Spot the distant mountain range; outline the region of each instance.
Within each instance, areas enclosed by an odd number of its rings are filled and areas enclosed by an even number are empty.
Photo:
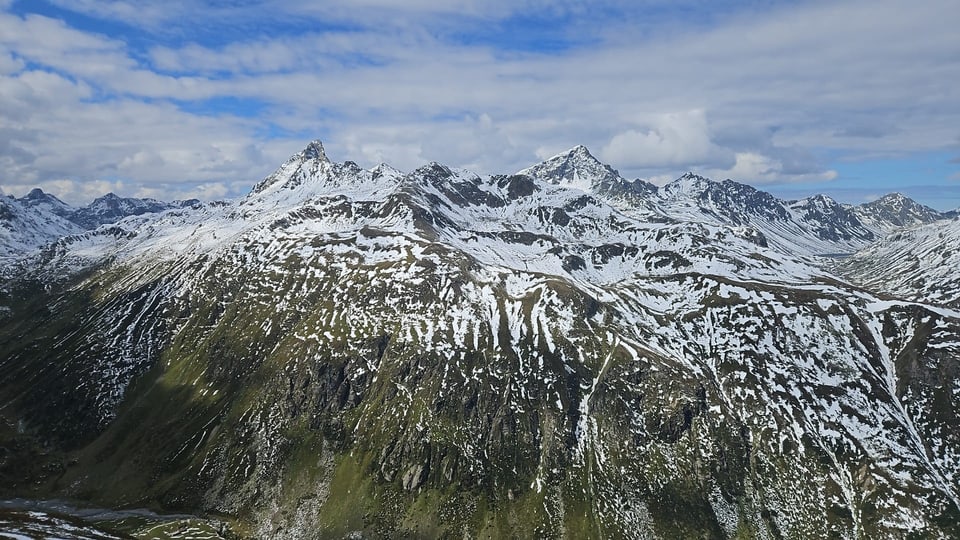
[[[94,229],[101,225],[113,223],[125,217],[199,205],[200,201],[195,199],[170,202],[163,202],[147,198],[123,198],[110,193],[96,199],[88,205],[79,208],[70,206],[54,196],[36,188],[23,197],[0,196],[0,261],[18,257],[62,237]]]
[[[822,194],[800,200],[786,201],[748,185],[727,180],[718,183],[690,172],[662,187],[640,180],[626,180],[614,169],[600,162],[583,145],[577,147],[515,174],[578,190],[600,197],[618,210],[632,217],[660,222],[695,222],[755,228],[774,247],[799,255],[851,253],[891,231],[955,217],[956,212],[939,212],[898,193],[891,193],[877,200],[856,206],[843,205]],[[110,193],[83,207],[74,208],[37,188],[23,198],[0,197],[0,257],[8,258],[19,256],[57,239],[118,221],[125,217],[199,205],[199,200],[163,202],[152,199],[122,198]],[[391,170],[390,174],[399,175],[399,171]]]
[[[960,241],[960,220],[955,219],[944,221],[938,221],[921,226],[898,230],[841,262],[836,269],[863,286],[898,297],[960,309]]]
[[[316,140],[235,201],[185,204],[111,198],[76,210],[41,192],[0,200],[6,253],[0,267],[0,498],[76,499],[100,506],[133,506],[223,516],[237,525],[235,533],[257,538],[428,537],[649,538],[960,538],[960,275],[954,251],[960,252],[958,221],[896,194],[852,208],[822,195],[788,202],[747,185],[688,174],[664,186],[626,179],[580,146],[517,173],[484,177],[433,162],[410,172],[331,161]]]
[[[785,201],[748,185],[728,180],[717,182],[692,173],[688,173],[662,187],[640,180],[627,181],[615,170],[594,158],[585,147],[579,146],[518,173],[529,175],[542,180],[589,191],[603,197],[620,210],[640,218],[700,222],[757,228],[776,247],[798,254],[848,253],[861,248],[892,230],[954,217],[954,213],[942,213],[918,203],[898,193],[889,194],[875,201],[857,206],[843,205],[824,195],[818,195],[801,200]]]

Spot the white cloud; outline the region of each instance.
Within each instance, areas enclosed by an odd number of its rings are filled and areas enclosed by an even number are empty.
[[[152,186],[144,185],[139,185],[132,192],[133,196],[141,198],[152,198],[165,201],[193,199],[206,200],[220,200],[236,194],[230,186],[220,182],[212,183],[206,183],[190,187],[165,185]]]
[[[701,108],[690,111],[658,115],[651,119],[646,128],[630,129],[616,134],[599,154],[606,160],[630,168],[692,167],[706,164],[733,163],[733,152],[717,146],[711,139],[705,112]]]
[[[0,76],[14,73],[20,71],[24,66],[23,61],[14,57],[7,51],[0,48]]]
[[[180,0],[141,0],[134,2],[119,0],[49,0],[54,4],[62,8],[94,17],[111,20],[118,20],[148,27],[153,27],[168,22],[172,19],[183,17],[188,13],[192,12],[198,15],[203,2],[195,2]]]
[[[730,169],[713,169],[705,172],[710,176],[716,178],[728,178],[740,181],[759,185],[777,183],[816,182],[833,181],[837,176],[837,171],[831,170],[787,173],[783,162],[773,157],[751,152],[736,153],[736,162]]]
[[[75,60],[81,60],[86,56],[92,57],[91,61],[82,64],[103,64],[109,61],[129,65],[130,61],[123,53],[123,43],[106,37],[80,31],[69,27],[62,21],[39,15],[28,15],[24,17],[0,13],[0,43],[20,55],[42,64],[61,69],[70,70],[76,68],[71,62]]]
[[[93,91],[85,84],[74,82],[54,73],[26,71],[14,76],[0,77],[0,181],[10,191],[16,192],[15,186],[45,186],[66,200],[78,203],[107,188],[128,195],[150,183],[182,184],[171,192],[188,191],[196,185],[242,181],[250,185],[265,175],[296,149],[296,145],[282,142],[264,143],[255,139],[249,122],[241,119],[197,116],[165,103],[145,103],[130,99],[118,99],[103,103],[89,101]]]
[[[836,174],[822,168],[813,151],[829,150],[833,154],[937,151],[956,140],[960,113],[953,86],[960,77],[960,47],[952,22],[960,17],[960,4],[945,0],[919,3],[906,10],[896,1],[790,4],[722,19],[716,27],[674,25],[652,33],[633,31],[633,19],[597,21],[590,45],[555,54],[495,50],[496,44],[467,45],[427,26],[423,19],[447,21],[458,30],[480,18],[496,19],[547,6],[543,0],[521,2],[461,0],[446,3],[343,0],[318,8],[314,2],[267,2],[272,16],[352,22],[351,29],[276,36],[264,33],[221,46],[197,46],[185,25],[169,31],[178,38],[148,51],[134,51],[122,40],[79,30],[51,18],[0,14],[0,180],[5,186],[73,179],[78,182],[120,179],[129,194],[155,186],[221,186],[236,194],[238,182],[255,182],[311,138],[323,136],[332,156],[374,164],[382,160],[407,170],[432,159],[486,173],[513,171],[581,142],[629,177],[668,178],[694,167],[745,182],[825,181]],[[163,26],[188,13],[195,26],[210,24],[220,15],[229,23],[256,21],[251,2],[220,9],[191,0],[130,2],[81,0],[62,7],[126,22],[166,36]],[[264,109],[253,119],[222,113],[197,113],[174,104],[218,97],[256,100]],[[264,142],[260,133],[277,127],[304,140]],[[555,8],[573,14],[581,3],[571,0]]]

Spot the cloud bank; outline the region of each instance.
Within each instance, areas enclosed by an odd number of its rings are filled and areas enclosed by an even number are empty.
[[[960,3],[940,0],[904,5],[899,1],[801,2],[603,1],[598,3],[527,1],[523,2],[344,0],[329,3],[262,1],[58,1],[0,3],[0,184],[7,193],[21,193],[38,184],[73,202],[84,202],[108,189],[131,195],[223,197],[239,195],[312,138],[322,138],[330,156],[371,166],[382,161],[407,170],[432,160],[485,173],[510,172],[577,144],[585,144],[628,177],[664,179],[692,170],[717,177],[773,186],[844,181],[835,164],[844,160],[930,155],[951,150],[960,136],[960,104],[955,87],[960,77],[960,40],[955,38]]]

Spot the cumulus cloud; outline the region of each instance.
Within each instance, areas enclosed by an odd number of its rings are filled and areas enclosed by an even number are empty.
[[[811,171],[791,171],[782,161],[772,157],[751,152],[736,153],[735,163],[731,168],[724,170],[713,170],[708,172],[712,175],[718,177],[735,179],[739,181],[757,184],[764,184],[790,182],[821,182],[834,180],[837,176],[837,172],[833,170]]]
[[[648,127],[623,131],[613,136],[609,143],[601,149],[601,157],[624,167],[639,168],[689,167],[703,165],[732,164],[734,153],[717,145],[712,141],[705,112],[700,108],[690,111],[657,115],[648,123]]]

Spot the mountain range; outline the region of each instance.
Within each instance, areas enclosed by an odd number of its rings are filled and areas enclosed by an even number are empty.
[[[160,212],[171,209],[199,205],[200,201],[195,199],[176,201],[169,203],[147,198],[128,198],[109,193],[96,199],[89,204],[78,208],[70,206],[51,194],[46,193],[36,187],[23,197],[0,196],[0,263],[9,262],[60,238],[96,228],[101,225],[113,223],[125,217]]]
[[[939,538],[960,536],[960,319],[956,264],[939,271],[960,238],[954,219],[895,194],[852,208],[822,195],[788,202],[746,185],[688,174],[662,187],[623,178],[581,146],[511,175],[480,176],[433,162],[406,174],[384,164],[371,169],[331,161],[316,140],[236,201],[165,205],[152,200],[74,210],[43,193],[2,200],[0,218],[6,231],[0,318],[0,495],[69,498],[109,506],[135,506],[230,517],[238,534],[260,538],[369,537]]]

